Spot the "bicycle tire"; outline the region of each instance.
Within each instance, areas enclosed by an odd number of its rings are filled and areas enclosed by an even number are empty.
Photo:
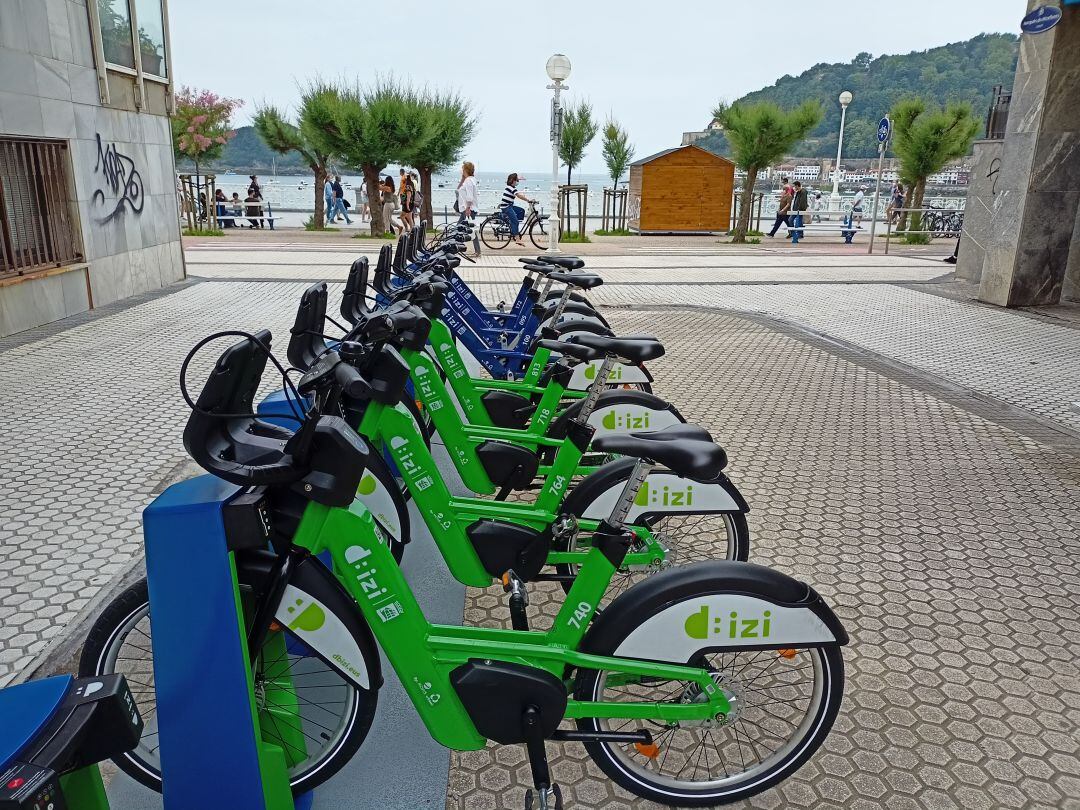
[[[481,224],[479,230],[480,234],[480,238],[484,245],[491,250],[501,250],[508,246],[511,242],[509,228],[504,221],[497,217],[492,216],[486,218]],[[505,229],[505,238],[503,238],[503,234],[501,229]]]
[[[776,657],[757,664],[758,670],[749,670],[763,654],[760,650],[710,650],[704,640],[700,651],[689,658],[691,662],[716,672],[718,683],[740,697],[738,713],[720,725],[707,725],[703,732],[698,725],[651,721],[654,743],[666,752],[677,751],[679,735],[693,739],[695,734],[715,746],[722,735],[739,734],[740,723],[745,736],[754,735],[754,715],[766,721],[779,710],[768,689],[780,694],[798,684],[808,693],[805,713],[787,743],[768,753],[758,768],[743,767],[743,773],[706,774],[708,781],[697,783],[698,765],[684,781],[681,770],[673,777],[664,776],[664,761],[630,744],[614,742],[584,742],[588,755],[612,781],[637,796],[671,806],[714,806],[738,801],[757,794],[786,779],[807,762],[826,739],[840,710],[845,680],[843,656],[838,645],[772,651]],[[602,617],[582,642],[581,651],[592,655],[612,655],[627,638],[648,619],[680,602],[694,605],[702,597],[724,592],[712,584],[721,578],[722,568],[706,564],[670,572],[663,588],[656,579],[605,609]],[[604,691],[606,680],[603,671],[582,669],[576,673],[573,694],[578,701],[615,700],[628,688],[621,684],[613,695]],[[779,683],[761,682],[762,673],[775,680],[769,661],[786,660],[796,661]],[[577,719],[577,729],[588,732],[611,730],[610,722],[595,718]],[[670,691],[671,681],[643,681],[636,687],[661,693]],[[688,689],[664,695],[663,702],[687,700]],[[680,754],[675,754],[672,771],[678,766]],[[630,694],[631,699],[649,700],[641,695]],[[813,674],[796,677],[808,667]],[[727,655],[737,663],[728,666]]]
[[[544,222],[539,217],[529,226],[529,236],[532,243],[537,250],[547,250],[549,247],[549,235],[544,226]],[[537,239],[539,235],[542,239]]]
[[[104,609],[95,622],[84,645],[79,664],[79,677],[93,677],[115,672],[115,660],[109,666],[108,655],[117,641],[117,634],[130,624],[133,629],[139,622],[138,616],[149,616],[148,580],[143,578],[126,589]],[[314,789],[331,777],[350,761],[370,731],[377,704],[377,690],[371,690],[363,701],[354,701],[355,711],[347,718],[345,732],[337,738],[335,746],[329,755],[312,763],[304,772],[290,775],[290,786],[295,796]],[[160,770],[136,755],[137,748],[113,758],[113,762],[123,771],[141,784],[160,793],[162,788]],[[155,708],[151,713],[140,707],[145,720],[156,711],[156,697]],[[152,688],[152,684],[134,683],[133,694],[140,686]],[[237,573],[242,583],[244,578],[244,569],[238,565]],[[357,689],[343,680],[344,688],[360,693]],[[150,728],[148,724],[143,733],[145,738]],[[150,638],[143,630],[143,634],[152,643]]]

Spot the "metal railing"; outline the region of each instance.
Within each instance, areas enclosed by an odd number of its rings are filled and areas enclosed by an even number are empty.
[[[68,176],[68,148],[65,142],[2,138],[0,142],[0,279],[80,262],[83,258],[71,205]]]
[[[921,229],[907,229],[900,231],[893,231],[894,218],[890,217],[887,221],[885,254],[889,254],[889,247],[893,238],[900,238],[912,234],[924,234],[932,238],[959,238],[963,229],[964,211],[955,209],[944,209],[936,207],[925,207],[921,208],[899,208],[893,209],[894,214],[900,214],[902,220],[904,214],[908,214],[909,220],[912,213],[919,213]]]
[[[1012,90],[1005,91],[1002,85],[996,85],[993,90],[994,95],[988,110],[986,120],[985,139],[1004,140],[1011,103]]]

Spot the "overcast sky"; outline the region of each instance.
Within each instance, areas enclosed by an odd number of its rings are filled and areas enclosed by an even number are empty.
[[[589,98],[599,118],[611,114],[628,129],[638,158],[678,144],[683,131],[704,128],[718,99],[730,100],[821,62],[849,61],[861,50],[877,55],[922,50],[987,32],[1017,32],[1027,4],[1021,0],[908,0],[904,2],[833,0],[770,2],[561,0],[445,3],[298,2],[294,0],[181,0],[169,4],[175,81],[246,101],[234,123],[244,125],[262,100],[294,108],[300,83],[317,75],[369,79],[386,72],[420,85],[454,88],[471,101],[481,118],[479,131],[466,153],[482,171],[551,171],[548,126],[550,92],[544,66],[549,54],[563,52],[573,61],[568,99]],[[581,171],[603,172],[598,137],[588,150]]]

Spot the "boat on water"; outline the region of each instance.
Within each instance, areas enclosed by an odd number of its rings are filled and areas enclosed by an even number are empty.
[[[224,176],[235,176],[236,172],[232,170],[228,170],[223,173]]]

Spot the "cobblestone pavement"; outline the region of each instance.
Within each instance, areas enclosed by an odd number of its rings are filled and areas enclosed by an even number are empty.
[[[730,473],[751,502],[752,558],[810,581],[834,604],[854,638],[847,655],[849,686],[844,710],[824,750],[791,781],[753,801],[753,807],[1080,807],[1080,674],[1076,665],[1080,448],[1068,431],[1048,442],[1044,423],[1024,416],[1030,412],[1072,429],[1077,418],[1054,404],[1080,398],[1080,335],[1074,328],[920,291],[922,284],[755,284],[739,275],[733,284],[611,282],[596,297],[614,307],[669,306],[659,311],[611,310],[618,330],[658,332],[670,355],[654,364],[659,394],[669,394],[686,415],[707,425],[731,453]],[[186,412],[175,383],[180,361],[196,338],[221,328],[274,328],[280,348],[304,282],[230,280],[231,270],[205,281],[0,340],[0,404],[6,415],[0,470],[0,685],[25,676],[49,644],[80,616],[92,613],[103,587],[136,559],[140,545],[139,511],[184,459],[179,438]],[[518,808],[528,776],[522,753],[515,747],[458,756],[450,774],[448,808]],[[580,747],[568,745],[554,758],[556,775],[581,807],[644,807],[599,779]],[[977,393],[980,406],[960,407],[914,380],[923,371]],[[494,593],[475,593],[466,620],[500,622],[505,615]],[[340,268],[340,257],[288,253],[267,251],[266,262]],[[489,299],[514,295],[510,264],[501,272],[482,264]],[[939,271],[940,265],[914,260],[872,266],[870,273],[900,266],[906,274]],[[556,602],[538,589],[533,611],[550,616]],[[766,318],[692,310],[692,305],[762,313]],[[995,401],[1022,408],[1011,422],[997,417]],[[204,377],[204,364],[190,372],[195,387]]]
[[[653,329],[662,333],[669,355],[653,364],[659,393],[670,395],[687,417],[708,426],[732,456],[729,474],[750,501],[751,558],[811,582],[835,608],[853,637],[845,655],[849,685],[841,715],[822,751],[790,780],[743,805],[751,807],[940,808],[1080,808],[1080,672],[1074,650],[1080,634],[1077,480],[1080,476],[1080,448],[1061,453],[861,365],[858,356],[819,347],[742,317],[676,311],[618,313],[617,326],[630,332]],[[517,810],[530,773],[520,747],[490,748],[453,756],[447,808]],[[610,785],[577,744],[551,745],[553,772],[578,808],[654,808]],[[493,626],[509,623],[500,590],[470,591],[465,621]],[[556,591],[532,589],[534,626],[545,627],[561,602]],[[701,335],[715,336],[718,352],[702,359]]]

